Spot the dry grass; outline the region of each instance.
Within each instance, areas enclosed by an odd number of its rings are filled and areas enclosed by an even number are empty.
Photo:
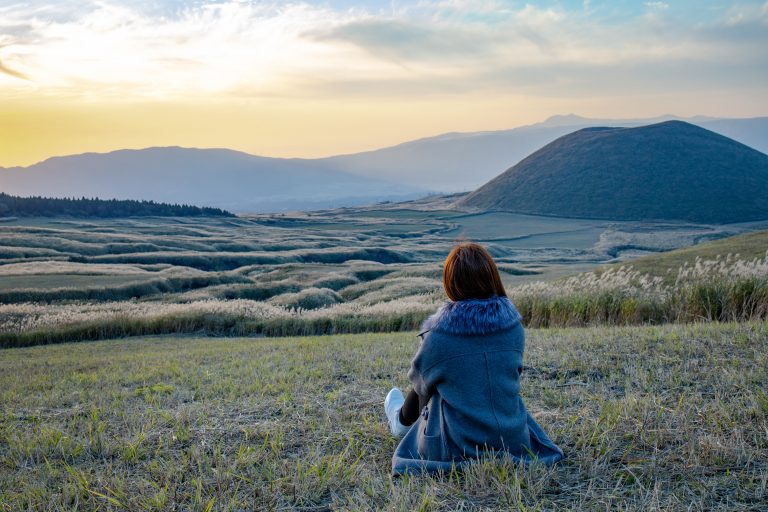
[[[362,209],[228,219],[143,219],[14,221],[0,226],[0,347],[154,334],[263,335],[295,335],[404,330],[413,330],[443,299],[440,280],[440,263],[458,236],[485,234],[484,242],[499,261],[508,290],[530,327],[661,323],[705,320],[756,320],[768,317],[768,258],[749,264],[729,259],[722,274],[718,261],[683,268],[692,275],[675,282],[674,272],[660,276],[614,269],[598,274],[588,273],[555,282],[547,281],[570,264],[581,271],[611,253],[640,242],[646,248],[666,248],[723,232],[707,226],[639,225],[620,223],[609,228],[601,223],[503,214],[465,215],[444,212],[378,211]],[[745,254],[765,254],[765,233],[735,239]],[[542,282],[533,283],[525,262],[537,262]],[[601,243],[587,250],[595,230],[605,230]],[[713,249],[705,244],[695,250],[708,255]],[[690,236],[681,242],[676,235],[684,232]],[[560,270],[546,270],[553,260]]]
[[[768,248],[768,231],[760,231],[730,237],[668,252],[641,257],[632,261],[632,266],[640,272],[662,277],[666,280],[673,281],[676,277],[678,268],[686,265],[690,267],[696,265],[696,259],[713,260],[722,255],[733,254],[744,260],[750,260],[764,257]],[[620,266],[617,264],[612,267]]]
[[[531,411],[566,452],[567,459],[552,469],[535,466],[525,469],[506,461],[477,463],[463,475],[394,480],[389,476],[390,458],[395,445],[384,424],[381,401],[391,384],[406,386],[405,373],[417,343],[413,333],[353,335],[286,339],[216,339],[173,337],[120,340],[3,350],[0,360],[0,510],[552,510],[767,510],[768,498],[768,323],[745,323],[529,331],[522,392]]]
[[[712,259],[696,258],[692,265],[685,264],[678,268],[674,279],[666,280],[660,276],[640,272],[631,267],[618,267],[599,272],[589,272],[554,282],[536,282],[511,289],[510,295],[526,320],[526,325],[536,327],[604,325],[634,325],[639,324],[702,321],[737,321],[765,319],[768,315],[768,251],[762,258],[744,259],[730,254]]]
[[[267,269],[250,268],[246,271],[216,274],[194,271],[201,275],[170,280],[177,288],[205,288],[176,295],[176,301],[94,301],[6,304],[0,306],[0,346],[20,346],[65,341],[88,340],[137,335],[203,332],[210,335],[262,335],[281,336],[413,330],[445,299],[438,279],[423,274],[434,271],[424,264],[394,270],[387,265],[356,262],[343,270],[338,266],[322,268],[294,264]],[[590,272],[553,282],[540,281],[507,289],[528,327],[565,327],[607,325],[636,325],[704,321],[753,321],[768,318],[768,254],[762,259],[743,260],[730,255],[710,260],[696,259],[694,264],[681,266],[672,285],[659,276],[645,274],[628,267],[613,268],[601,273]],[[107,297],[120,291],[126,298],[149,294],[144,283],[106,290]],[[338,291],[308,285],[324,278],[334,282],[352,281]],[[73,299],[82,298],[76,294],[103,293],[85,288],[69,290]],[[0,300],[9,295],[24,299],[23,290],[0,292]],[[175,267],[145,274],[171,274]],[[29,291],[37,300],[45,296],[38,290]],[[210,286],[228,280],[236,284]],[[244,284],[250,276],[259,282]],[[179,275],[189,275],[190,268]]]

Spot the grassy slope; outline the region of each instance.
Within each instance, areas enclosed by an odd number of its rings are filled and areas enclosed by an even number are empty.
[[[768,230],[738,235],[693,246],[662,253],[644,256],[631,261],[613,265],[614,267],[630,265],[641,272],[666,277],[677,275],[677,269],[686,262],[690,265],[694,263],[697,257],[704,259],[713,259],[719,256],[734,255],[739,254],[741,258],[749,260],[755,258],[764,258],[768,249]]]
[[[268,509],[329,510],[334,508],[407,510],[484,509],[515,507],[519,509],[696,509],[765,510],[768,506],[768,323],[748,323],[606,329],[530,330],[522,392],[531,411],[566,452],[568,459],[551,470],[541,467],[519,468],[507,462],[478,464],[462,477],[390,479],[390,458],[395,445],[384,424],[380,400],[392,384],[406,386],[405,372],[416,346],[413,333],[270,339],[149,338],[2,350],[0,356],[0,509],[159,510],[234,510]]]
[[[566,217],[625,220],[671,219],[717,224],[767,219],[768,213],[764,199],[768,193],[768,156],[733,140],[685,122],[671,121],[646,126],[629,128],[587,128],[566,135],[543,147],[459,201],[457,205],[488,210],[501,210]]]

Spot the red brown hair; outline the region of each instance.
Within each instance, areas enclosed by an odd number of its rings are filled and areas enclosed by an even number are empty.
[[[490,253],[481,245],[469,242],[465,242],[455,246],[448,255],[443,266],[443,286],[449,299],[456,301],[471,299],[485,299],[494,296],[507,296],[496,265]]]

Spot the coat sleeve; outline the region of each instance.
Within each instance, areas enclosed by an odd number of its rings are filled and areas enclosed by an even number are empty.
[[[408,377],[412,384],[414,389],[421,399],[428,400],[434,393],[436,385],[439,379],[439,373],[436,367],[433,355],[430,349],[430,333],[426,333],[423,338],[418,350],[412,361],[411,367],[408,373]]]

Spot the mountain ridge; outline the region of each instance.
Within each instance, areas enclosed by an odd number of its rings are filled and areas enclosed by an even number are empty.
[[[682,120],[691,124],[706,123],[720,124],[729,122],[740,123],[758,122],[766,123],[765,129],[768,130],[768,115],[743,118],[722,118],[699,115],[686,118],[669,114],[647,118],[591,118],[573,114],[559,114],[548,117],[545,121],[505,129],[470,131],[452,131],[413,139],[387,146],[354,152],[344,152],[334,155],[315,157],[280,157],[260,155],[226,147],[205,147],[170,145],[166,146],[151,146],[132,148],[120,148],[107,151],[92,151],[52,156],[25,166],[0,166],[0,170],[23,169],[46,162],[52,159],[96,154],[101,155],[125,151],[138,151],[152,149],[218,150],[236,152],[263,159],[311,162],[369,154],[432,141],[451,141],[462,138],[475,138],[490,135],[508,134],[519,130],[538,129],[583,127],[601,125],[607,126],[644,125],[653,124],[670,120]],[[768,155],[768,139],[763,149],[755,148],[749,144],[745,144]],[[561,117],[573,120],[570,122],[560,122]]]
[[[417,188],[321,167],[306,161],[257,156],[225,148],[187,148],[173,146],[138,149],[121,149],[106,153],[93,152],[77,155],[52,157],[32,166],[0,169],[0,191],[21,196],[79,197],[83,196],[122,199],[139,199],[217,207],[240,212],[281,210],[317,207],[321,208],[351,204],[364,204],[378,201],[418,197],[428,192]]]
[[[311,209],[410,199],[432,193],[453,193],[473,190],[548,143],[581,127],[598,124],[637,125],[638,119],[601,120],[567,114],[552,117],[542,122],[510,129],[472,132],[451,132],[404,142],[393,146],[356,153],[319,158],[285,158],[256,155],[228,148],[199,148],[179,146],[154,146],[147,148],[126,148],[105,152],[88,152],[77,155],[53,156],[29,166],[0,167],[0,191],[21,195],[79,196],[83,195],[191,203],[214,206],[241,212]],[[293,179],[280,181],[275,187],[262,187],[250,180],[210,201],[211,196],[187,188],[187,194],[172,193],[160,194],[159,187],[173,187],[177,184],[162,177],[169,172],[157,163],[147,163],[154,171],[150,177],[163,183],[154,186],[149,197],[139,185],[122,176],[113,188],[88,183],[103,181],[100,176],[79,177],[73,172],[69,181],[82,183],[80,189],[62,182],[63,190],[47,186],[48,176],[34,169],[45,169],[56,182],[58,169],[69,167],[68,159],[82,158],[86,161],[106,157],[119,159],[142,151],[146,154],[187,152],[194,163],[200,155],[213,153],[225,157],[223,162],[210,162],[209,180],[219,180],[218,169],[226,168],[233,160],[252,164],[254,173],[262,175],[267,184],[275,174],[294,175]],[[695,116],[702,124],[764,152],[768,152],[768,117],[733,119],[717,119]],[[265,193],[248,196],[243,189],[250,186]],[[113,164],[104,162],[105,177]],[[130,190],[130,197],[123,193]]]
[[[614,220],[676,220],[716,224],[768,219],[768,156],[736,141],[692,124],[679,121],[668,121],[647,126],[626,128],[592,127],[568,134],[543,147],[474,191],[458,200],[455,206],[486,210],[499,210],[530,214]]]

